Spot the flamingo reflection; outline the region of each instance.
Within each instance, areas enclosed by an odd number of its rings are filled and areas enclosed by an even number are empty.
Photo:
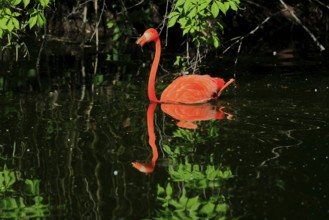
[[[167,104],[162,104],[161,107],[162,111],[169,115],[174,119],[178,120],[177,125],[182,128],[195,129],[199,126],[194,122],[200,121],[213,120],[220,120],[226,118],[230,120],[233,118],[233,115],[228,113],[224,111],[224,106],[216,106],[209,103],[205,103],[198,105],[189,105]]]
[[[149,144],[151,147],[153,156],[150,162],[150,163],[133,162],[132,165],[135,168],[141,172],[146,173],[150,173],[154,170],[156,162],[158,158],[158,153],[155,141],[156,139],[154,128],[154,112],[157,105],[156,103],[153,103],[149,104],[147,112],[147,124],[149,140]]]
[[[233,115],[228,113],[223,110],[225,106],[216,106],[209,103],[203,103],[205,104],[193,105],[165,104],[161,104],[162,111],[178,121],[177,126],[184,128],[191,129],[195,129],[199,126],[195,123],[199,121],[214,120],[220,120],[225,119],[231,120],[233,117]],[[149,144],[152,150],[153,157],[149,163],[133,162],[132,166],[141,172],[146,173],[153,173],[158,157],[157,147],[155,142],[156,138],[154,128],[154,112],[156,108],[157,104],[152,102],[148,107],[147,114],[147,123],[149,140]]]

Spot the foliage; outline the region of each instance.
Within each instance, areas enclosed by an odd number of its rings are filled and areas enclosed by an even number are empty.
[[[174,138],[175,137],[180,138],[191,143],[203,143],[205,140],[201,137],[199,133],[195,132],[192,130],[185,129],[179,128],[173,133]]]
[[[45,25],[46,21],[45,17],[44,12],[46,8],[50,4],[50,0],[40,0],[36,1],[24,0],[2,0],[0,3],[0,47],[1,51],[6,49],[12,47],[16,48],[16,61],[18,54],[18,49],[23,48],[23,54],[24,56],[28,55],[27,48],[24,43],[18,43],[19,34],[23,32],[28,28],[30,30],[37,26],[37,29],[41,29]]]
[[[154,219],[225,219],[229,208],[226,199],[221,190],[224,182],[233,176],[231,171],[228,167],[224,167],[220,164],[214,164],[214,154],[209,155],[209,161],[205,161],[205,164],[199,164],[195,162],[190,162],[191,160],[190,156],[184,156],[182,160],[182,148],[175,146],[170,148],[168,145],[164,145],[164,150],[168,157],[169,158],[168,171],[170,177],[168,183],[164,186],[157,184],[157,199],[161,205],[161,208],[156,211],[157,216]],[[212,193],[210,195],[206,195],[207,190]],[[189,137],[185,142],[190,142]],[[187,135],[180,132],[185,136]]]
[[[213,164],[213,155],[210,155],[209,163],[202,165],[195,163],[193,164],[189,162],[188,156],[185,157],[182,163],[179,159],[181,155],[180,148],[176,148],[173,152],[169,146],[165,146],[164,150],[169,156],[171,160],[168,166],[168,171],[173,181],[178,182],[185,182],[186,185],[191,188],[197,188],[201,189],[206,188],[220,187],[222,182],[228,179],[234,177],[230,169],[226,167],[224,167],[220,164]]]
[[[182,192],[180,196],[175,195],[173,187],[169,182],[165,188],[159,185],[157,187],[157,200],[162,201],[162,209],[157,212],[158,217],[154,219],[208,219],[221,216],[219,219],[225,219],[225,215],[228,210],[228,206],[225,201],[225,197],[221,195],[213,196],[209,198],[205,199],[198,195],[194,196],[189,196],[186,187],[182,187]]]
[[[221,19],[222,15],[226,15],[229,10],[237,11],[240,1],[238,0],[229,0],[225,1],[221,0],[174,0],[174,9],[168,16],[169,21],[168,24],[168,28],[172,27],[176,24],[179,24],[183,35],[190,35],[192,38],[192,42],[202,43],[206,45],[212,45],[216,48],[220,46],[219,33],[223,33],[224,29]]]
[[[10,218],[19,219],[24,218],[43,217],[48,216],[50,212],[48,204],[44,204],[43,200],[44,200],[43,196],[40,193],[40,180],[36,179],[26,179],[24,180],[21,176],[21,172],[8,169],[6,165],[4,165],[3,169],[0,173],[0,219],[6,219]],[[23,184],[24,190],[19,192],[19,196],[16,195],[15,187],[17,188],[19,184]]]

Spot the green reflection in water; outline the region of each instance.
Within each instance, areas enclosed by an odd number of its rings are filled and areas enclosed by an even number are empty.
[[[1,165],[0,178],[0,218],[3,219],[16,218],[14,219],[26,218],[45,217],[50,215],[50,205],[44,202],[45,198],[40,191],[40,180],[33,178],[24,178],[22,174],[19,170],[12,169],[8,169],[6,163],[3,164],[5,165]]]
[[[226,219],[227,214],[229,207],[227,200],[223,192],[225,181],[233,177],[230,168],[214,162],[214,154],[209,155],[207,160],[203,159],[202,163],[193,159],[193,144],[206,142],[199,133],[195,131],[178,128],[174,133],[174,137],[181,139],[178,146],[163,145],[163,149],[167,155],[169,160],[167,168],[170,180],[166,185],[157,184],[157,201],[161,204],[161,208],[156,211],[156,219],[211,219],[215,218],[222,219]],[[218,136],[218,132],[215,132],[215,128],[208,131],[214,136]],[[185,139],[185,146],[181,141]]]

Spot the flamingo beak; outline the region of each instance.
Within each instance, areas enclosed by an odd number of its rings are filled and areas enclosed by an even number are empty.
[[[145,174],[153,172],[154,168],[154,167],[147,165],[149,164],[145,164],[138,162],[134,162],[133,161],[132,166],[138,170],[143,173],[147,173]]]
[[[142,47],[143,47],[147,40],[144,34],[136,41],[136,44],[138,44]]]

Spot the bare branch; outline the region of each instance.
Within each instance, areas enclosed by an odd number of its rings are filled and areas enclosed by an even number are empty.
[[[313,40],[320,49],[320,51],[324,51],[325,49],[325,48],[316,38],[313,34],[301,21],[295,14],[293,10],[292,10],[287,6],[283,0],[279,0],[280,2],[287,11],[288,11],[298,24],[302,26],[304,30],[308,33]]]

